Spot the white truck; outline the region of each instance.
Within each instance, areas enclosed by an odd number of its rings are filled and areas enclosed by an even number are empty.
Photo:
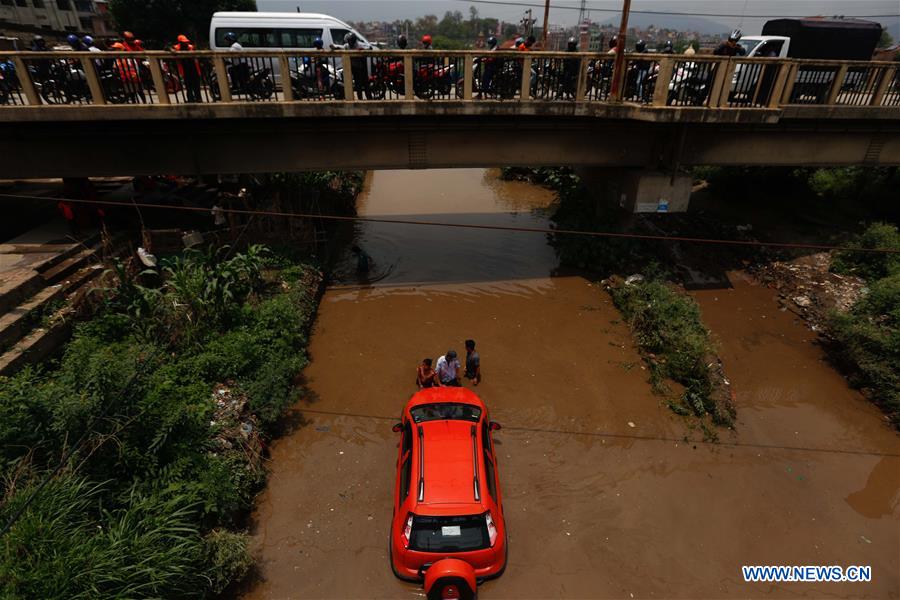
[[[870,60],[881,34],[882,29],[879,23],[857,19],[811,17],[800,19],[779,19],[767,21],[760,36],[743,36],[739,42],[745,51],[745,57],[762,57],[831,60]],[[789,103],[823,103],[828,95],[838,68],[824,65],[812,66],[799,69]],[[753,95],[759,97],[760,91],[769,93],[776,70],[759,65],[739,64],[735,67],[730,98],[734,100],[751,100]],[[866,73],[864,68],[851,68],[842,84],[844,88],[857,88],[865,84]]]

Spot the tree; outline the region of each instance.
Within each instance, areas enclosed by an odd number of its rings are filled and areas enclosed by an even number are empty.
[[[208,46],[207,37],[212,14],[217,11],[256,11],[256,0],[110,0],[110,10],[120,31],[129,30],[145,42],[145,46],[159,48],[171,46],[178,34],[186,34],[198,46]]]
[[[878,43],[878,48],[888,48],[894,44],[894,41],[891,35],[887,29],[882,29],[881,36]]]

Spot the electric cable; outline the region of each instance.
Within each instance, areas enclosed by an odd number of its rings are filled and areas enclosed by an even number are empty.
[[[430,221],[381,217],[329,215],[275,211],[222,208],[220,212],[240,215],[308,219],[318,219],[335,221],[423,226],[560,235],[578,235],[590,237],[618,239],[630,239],[667,242],[778,248],[837,251],[883,254],[900,254],[900,249],[884,248],[851,248],[821,243],[771,242],[752,240],[737,240],[644,234],[577,230],[552,228],[528,227]],[[143,202],[123,202],[61,198],[52,198],[13,194],[0,194],[0,198],[11,199],[25,199],[94,205],[150,208],[171,211],[175,210],[207,214],[211,213],[211,209],[202,207],[178,206]]]

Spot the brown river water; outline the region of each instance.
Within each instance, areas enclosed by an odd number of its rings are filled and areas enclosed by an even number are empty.
[[[779,311],[772,292],[740,273],[731,273],[733,288],[696,292],[706,324],[714,332],[737,403],[736,432],[722,431],[720,443],[700,443],[701,435],[654,397],[628,331],[604,290],[581,276],[558,272],[556,258],[543,234],[362,223],[356,240],[376,261],[369,280],[357,281],[348,257],[345,273],[324,295],[310,348],[312,362],[304,374],[310,391],[293,409],[293,431],[273,444],[268,488],[259,497],[252,530],[260,575],[244,598],[424,598],[421,587],[394,579],[388,560],[388,542],[398,438],[390,429],[414,389],[414,368],[424,356],[437,357],[451,347],[464,355],[463,339],[476,339],[485,380],[476,389],[503,427],[496,435],[510,552],[506,574],[479,587],[481,598],[900,597],[900,440],[881,416],[828,365],[811,332],[790,313]],[[552,193],[529,184],[500,181],[493,170],[432,170],[371,172],[359,201],[359,213],[472,223],[545,227]],[[740,565],[872,565],[871,583],[743,583]]]

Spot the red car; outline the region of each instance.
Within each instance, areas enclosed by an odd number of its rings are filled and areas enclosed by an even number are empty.
[[[414,395],[403,410],[401,421],[392,428],[401,435],[390,540],[390,556],[394,574],[401,579],[424,582],[428,598],[449,599],[475,598],[477,582],[502,574],[507,562],[507,533],[503,515],[496,456],[491,435],[501,426],[489,420],[486,406],[474,393],[464,388],[442,387],[425,389]]]

